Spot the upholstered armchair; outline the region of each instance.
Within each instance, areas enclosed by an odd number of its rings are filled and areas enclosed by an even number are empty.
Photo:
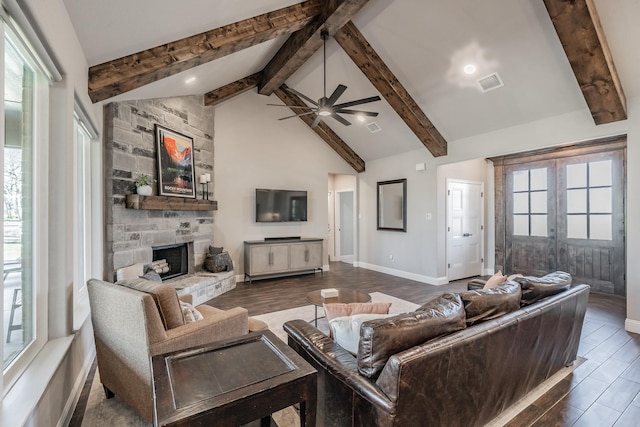
[[[203,318],[186,324],[182,308],[176,292],[172,286],[142,279],[129,279],[120,281],[115,284],[91,278],[88,283],[91,312],[100,378],[108,398],[116,395],[150,422],[153,417],[153,395],[150,356],[179,350],[245,334],[252,330],[264,329],[267,325],[258,320],[249,318],[247,310],[239,307],[224,311],[204,304],[196,308]],[[187,295],[185,299],[189,302],[191,296]]]

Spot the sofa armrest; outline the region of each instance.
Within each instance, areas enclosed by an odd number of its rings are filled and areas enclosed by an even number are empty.
[[[287,322],[282,326],[289,337],[289,345],[299,352],[304,350],[316,363],[312,363],[316,369],[323,369],[350,388],[364,399],[387,412],[393,412],[394,405],[375,383],[358,373],[356,359],[353,355],[306,321],[298,319]]]
[[[215,311],[209,312],[205,310],[201,311],[204,317],[204,319],[171,329],[166,331],[166,339],[155,343],[150,343],[150,355],[155,355],[180,350],[191,347],[208,344],[217,341],[246,334],[248,333],[248,311],[240,306],[232,309],[224,311]]]

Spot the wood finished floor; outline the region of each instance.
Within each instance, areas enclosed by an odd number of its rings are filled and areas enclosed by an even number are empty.
[[[628,333],[624,329],[626,303],[623,297],[592,293],[590,297],[578,354],[587,359],[566,378],[526,409],[510,423],[507,427],[592,426],[603,427],[612,426],[619,427],[640,425],[640,335]],[[380,292],[419,304],[424,303],[446,292],[456,292],[466,290],[467,279],[440,286],[434,286],[351,266],[343,263],[331,263],[331,270],[322,274],[307,275],[242,283],[238,283],[235,289],[212,300],[207,304],[223,309],[241,306],[247,308],[251,316],[307,305],[306,294],[313,290],[334,287],[345,287],[373,292]],[[88,393],[81,396],[70,426],[80,426]],[[88,381],[94,376],[90,372]]]

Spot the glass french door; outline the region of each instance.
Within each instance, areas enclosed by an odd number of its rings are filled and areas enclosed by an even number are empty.
[[[624,157],[623,149],[535,162],[522,163],[505,167],[505,272],[540,276],[558,270],[569,272],[576,282],[590,284],[593,290],[624,295],[625,289]]]

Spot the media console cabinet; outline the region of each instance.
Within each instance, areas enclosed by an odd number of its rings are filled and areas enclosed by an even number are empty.
[[[322,245],[323,239],[317,238],[298,238],[294,239],[283,239],[244,241],[244,269],[245,279],[249,278],[250,283],[255,279],[269,278],[314,272],[319,269],[322,273]]]

